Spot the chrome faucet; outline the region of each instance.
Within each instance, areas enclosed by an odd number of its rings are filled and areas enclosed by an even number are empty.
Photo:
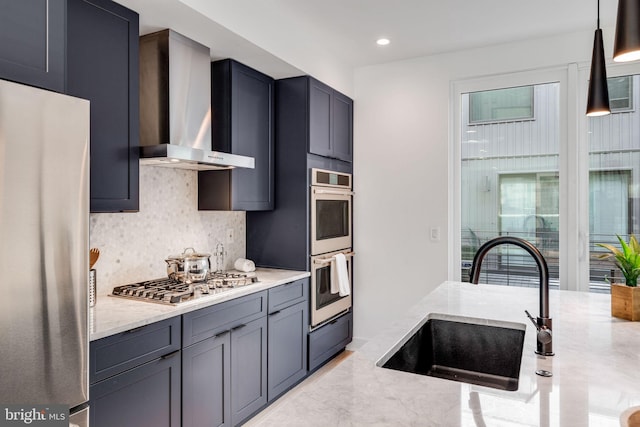
[[[478,284],[482,262],[487,253],[494,247],[505,244],[511,244],[520,247],[529,253],[533,258],[537,265],[540,279],[540,316],[535,319],[525,310],[526,314],[537,329],[537,348],[535,353],[546,356],[553,356],[552,343],[552,320],[549,316],[549,276],[547,262],[537,248],[529,242],[520,238],[509,236],[501,236],[488,241],[481,246],[475,254],[470,274],[471,278],[471,283]]]

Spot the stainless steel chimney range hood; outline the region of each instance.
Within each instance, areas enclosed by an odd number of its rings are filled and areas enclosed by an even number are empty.
[[[211,92],[210,55],[209,48],[185,37],[172,30],[164,30],[140,37],[140,163],[144,165],[152,165],[195,170],[215,170],[236,168],[254,168],[254,159],[250,157],[215,151],[211,151]]]

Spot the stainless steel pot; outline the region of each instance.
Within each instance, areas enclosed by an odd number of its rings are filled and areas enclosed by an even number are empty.
[[[205,281],[210,269],[210,254],[197,253],[194,248],[186,248],[181,255],[173,256],[168,257],[165,261],[167,264],[167,271],[168,277],[183,283],[191,283]]]

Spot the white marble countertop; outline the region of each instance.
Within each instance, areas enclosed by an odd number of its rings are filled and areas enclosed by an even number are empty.
[[[255,271],[259,282],[229,290],[219,294],[204,297],[176,305],[168,305],[157,303],[133,300],[105,295],[98,295],[95,306],[89,309],[89,321],[90,341],[95,340],[182,314],[287,283],[310,276],[310,272],[274,269],[260,268]]]
[[[538,289],[445,282],[421,301],[408,313],[325,374],[302,384],[281,402],[248,425],[256,426],[447,426],[620,426],[619,417],[629,407],[640,405],[640,322],[630,322],[610,317],[610,295],[560,291],[550,291],[550,310],[553,321],[553,348],[556,356],[546,357],[535,355],[536,331],[523,312],[526,308],[534,316],[539,315]],[[503,391],[377,367],[375,363],[415,330],[429,313],[440,313],[518,322],[526,325],[525,340],[518,391]],[[554,376],[547,378],[534,374],[537,369],[551,371]],[[470,407],[470,401],[479,402],[473,411]]]

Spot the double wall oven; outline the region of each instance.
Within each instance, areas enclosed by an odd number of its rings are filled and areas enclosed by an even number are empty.
[[[332,292],[332,272],[337,254],[341,253],[345,255],[349,280],[351,283],[351,262],[354,254],[352,250],[352,176],[348,173],[337,172],[313,168],[311,180],[310,210],[311,214],[311,325],[312,329],[319,326],[349,310],[352,304],[351,293],[342,296],[337,292]]]

